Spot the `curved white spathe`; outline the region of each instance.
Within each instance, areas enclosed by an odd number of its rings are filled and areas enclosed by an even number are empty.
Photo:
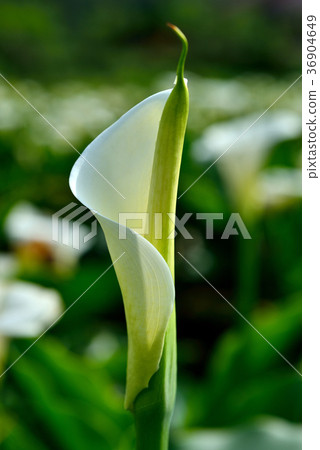
[[[153,161],[158,130],[162,113],[171,90],[167,90],[151,96],[133,108],[97,137],[85,150],[75,163],[70,176],[70,186],[75,196],[95,214],[103,229],[111,257],[115,264],[115,269],[123,296],[128,332],[128,356],[125,407],[130,409],[139,392],[148,386],[151,377],[157,371],[161,357],[166,329],[174,305],[174,285],[171,273],[167,264],[155,247],[142,236],[132,229],[119,224],[119,213],[146,213],[147,209]],[[119,239],[120,230],[125,231],[126,239]]]

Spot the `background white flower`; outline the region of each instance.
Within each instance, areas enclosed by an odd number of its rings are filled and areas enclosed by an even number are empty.
[[[270,153],[276,144],[282,141],[299,137],[301,133],[301,119],[298,113],[286,110],[279,110],[272,112],[268,112],[266,116],[257,121],[251,129],[245,131],[260,115],[251,115],[215,124],[207,128],[199,139],[195,141],[192,150],[195,159],[201,162],[212,163],[216,161],[230,195],[237,202],[258,203],[262,205],[265,201],[269,202],[271,194],[273,204],[278,193],[283,196],[283,190],[286,185],[286,194],[293,187],[292,197],[299,192],[299,185],[298,174],[294,170],[294,182],[290,174],[293,169],[279,170],[275,173],[272,169],[268,176],[261,171]]]
[[[62,301],[59,294],[56,290],[41,287],[35,284],[21,281],[11,282],[0,281],[0,336],[11,337],[35,337],[45,330],[49,326],[58,318],[62,311]]]
[[[84,243],[83,237],[90,231],[89,227],[83,224],[80,229],[80,249],[78,250],[66,245],[53,241],[52,236],[52,217],[48,214],[46,214],[31,204],[26,202],[19,202],[10,211],[5,222],[5,231],[9,239],[14,246],[22,246],[29,243],[39,243],[43,245],[53,261],[57,262],[57,266],[74,266],[82,254],[89,250],[93,242],[90,240]],[[70,235],[69,242],[72,242],[71,235],[73,226],[69,226],[69,231]]]

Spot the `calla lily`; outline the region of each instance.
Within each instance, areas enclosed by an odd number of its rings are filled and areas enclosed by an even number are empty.
[[[62,313],[62,301],[58,292],[53,289],[44,288],[33,283],[18,281],[13,282],[5,281],[0,281],[0,336],[9,337],[35,337],[45,330]]]
[[[0,370],[1,370],[7,353],[8,339],[18,337],[36,337],[45,330],[58,318],[62,311],[62,301],[58,292],[53,289],[44,288],[33,283],[18,281],[11,281],[3,279],[1,273],[0,286]]]
[[[256,116],[249,116],[242,118],[237,118],[230,121],[215,124],[207,128],[203,134],[193,145],[192,151],[196,159],[202,162],[209,162],[216,161],[220,171],[224,178],[231,197],[238,206],[245,202],[247,207],[260,208],[263,200],[263,194],[259,196],[255,195],[259,176],[264,165],[274,145],[284,140],[298,137],[301,132],[300,114],[286,110],[279,110],[274,112],[269,112],[267,116],[254,123]],[[248,132],[243,133],[249,125],[255,123]],[[280,177],[274,178],[275,182],[280,181]]]
[[[238,244],[239,248],[238,253],[240,260],[238,266],[238,290],[236,295],[239,309],[247,316],[252,312],[258,295],[259,265],[260,245],[262,233],[261,226],[261,219],[267,208],[286,205],[298,198],[301,187],[301,171],[293,168],[270,167],[264,168],[275,145],[285,140],[297,138],[301,132],[301,116],[292,110],[280,109],[275,111],[270,111],[257,121],[257,117],[252,115],[214,124],[206,129],[203,134],[193,145],[192,151],[196,159],[203,162],[216,162],[233,205],[241,215],[253,239],[249,241],[239,239]]]
[[[103,229],[111,257],[115,264],[115,268],[122,291],[125,308],[129,340],[126,401],[126,407],[130,407],[138,393],[147,386],[152,375],[158,368],[164,341],[164,336],[169,318],[173,310],[174,294],[173,280],[167,263],[153,245],[142,236],[130,228],[126,230],[126,239],[119,239],[119,214],[131,212],[147,212],[149,192],[156,139],[162,112],[171,91],[165,91],[150,97],[131,110],[94,140],[82,154],[104,177],[99,176],[85,160],[80,157],[72,169],[70,180],[70,185],[74,194],[80,201],[94,212]],[[124,195],[125,199],[107,183],[104,178],[109,180]]]
[[[150,400],[150,404],[160,401],[160,397],[170,396],[174,401],[175,391],[175,327],[173,312],[174,306],[173,259],[173,241],[166,240],[174,226],[168,218],[167,213],[175,213],[178,178],[185,130],[188,112],[188,93],[183,74],[184,64],[187,51],[187,41],[179,29],[172,27],[183,41],[183,49],[178,66],[176,82],[174,88],[155,94],[138,104],[98,136],[85,150],[76,162],[70,176],[70,186],[75,196],[94,213],[102,227],[122,292],[126,316],[128,335],[128,348],[127,381],[125,403],[126,408],[135,409],[134,403],[139,393],[149,386],[151,377],[158,371],[163,354],[166,360],[161,378],[171,377],[172,388],[161,394],[158,388],[158,400]],[[138,231],[119,223],[119,213],[148,213],[150,217],[150,231],[144,226]],[[153,228],[153,218],[155,213],[163,213],[163,239],[156,239]],[[165,345],[165,335],[170,333],[171,344]],[[126,234],[126,239],[120,239],[118,234]]]
[[[19,262],[17,258],[11,254],[7,253],[0,253],[0,371],[6,359],[9,339],[16,338],[28,338],[37,337],[57,321],[63,310],[63,304],[61,296],[55,289],[43,287],[34,283],[22,281],[18,281],[15,279],[19,271]],[[39,217],[32,215],[36,211],[31,206],[26,204],[14,208],[14,214],[7,219],[5,228],[9,231],[8,225],[10,221],[14,225],[13,217],[31,219],[24,222],[25,229],[19,225],[13,226],[12,233],[9,233],[10,238],[15,237],[14,242],[24,242],[31,237],[31,231],[30,222],[39,226]],[[37,230],[45,231],[39,227],[32,230],[32,236],[36,236]],[[42,220],[40,225],[44,225],[46,221]]]
[[[78,250],[66,245],[61,245],[52,240],[52,216],[44,213],[39,209],[30,203],[26,202],[18,202],[10,211],[5,221],[4,229],[9,241],[19,253],[23,255],[23,250],[28,254],[27,260],[28,267],[30,267],[30,255],[28,249],[32,252],[33,246],[38,247],[43,250],[39,254],[35,255],[32,262],[36,263],[38,258],[41,265],[43,262],[42,258],[49,256],[50,261],[52,261],[57,270],[67,270],[74,267],[77,263],[81,255],[90,249],[92,241],[83,242],[83,237],[89,232],[89,228],[83,224],[81,227],[80,249]],[[71,236],[72,226],[68,229]]]

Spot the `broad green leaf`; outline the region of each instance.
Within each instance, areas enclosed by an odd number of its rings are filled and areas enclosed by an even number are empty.
[[[35,431],[35,425],[46,432],[37,436],[46,447],[59,448],[67,450],[80,449],[86,449],[90,445],[97,449],[112,449],[120,447],[120,441],[125,440],[127,444],[132,439],[131,426],[132,419],[130,414],[122,409],[122,397],[113,381],[108,377],[108,373],[103,369],[86,364],[86,360],[70,353],[66,348],[53,339],[47,338],[45,342],[40,341],[30,352],[27,358],[23,358],[10,371],[11,383],[15,394],[11,401],[12,417],[21,419],[25,428],[31,432]],[[13,441],[19,434],[19,429],[13,426],[4,443]],[[25,412],[26,408],[30,412],[26,418]]]

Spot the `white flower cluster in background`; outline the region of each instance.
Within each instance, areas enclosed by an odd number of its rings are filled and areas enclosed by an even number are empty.
[[[36,81],[14,81],[15,88],[26,98],[31,101],[32,105],[67,139],[76,146],[89,136],[93,137],[120,116],[124,109],[134,103],[136,95],[141,94],[138,88],[129,86],[120,86],[115,87],[106,85],[95,86],[77,81],[62,83],[47,89]],[[2,83],[0,87],[0,130],[25,130],[28,137],[34,147],[47,147],[53,152],[73,152],[72,148],[62,139],[60,135],[44,122],[42,118],[36,116],[35,112],[20,96],[13,92],[12,88]]]

